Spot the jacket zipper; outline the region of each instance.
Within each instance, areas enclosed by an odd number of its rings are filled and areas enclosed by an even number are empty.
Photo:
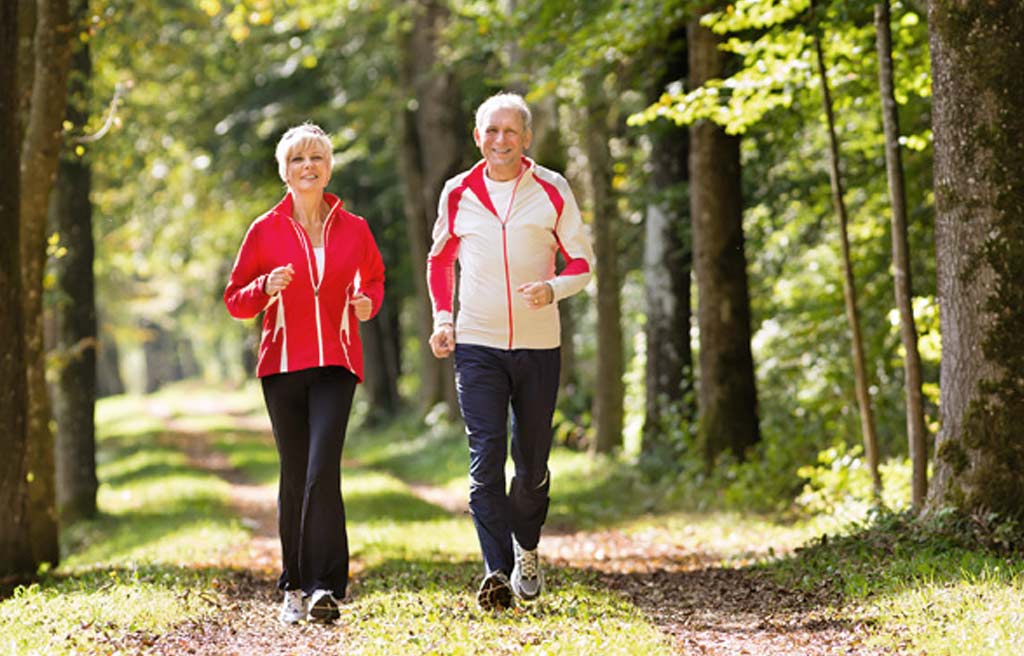
[[[307,261],[307,267],[314,293],[314,304],[318,346],[319,366],[324,366],[324,353],[319,296],[319,289],[322,283],[322,278],[319,274],[315,262],[315,253],[312,249],[311,239],[307,244],[308,234],[304,237],[300,234],[300,238]],[[326,271],[327,259],[327,226],[333,215],[339,203],[335,203],[329,211],[321,228],[321,243],[324,250],[324,271]],[[305,230],[298,224],[299,232],[305,235]],[[299,224],[294,218],[289,217],[294,223]]]
[[[520,183],[527,169],[523,169],[517,177],[510,196],[504,219],[499,218],[502,232],[502,241],[506,288],[506,296],[508,315],[508,330],[509,334],[507,350],[511,350],[513,346],[514,330],[514,321],[510,272],[510,267],[507,240],[507,224],[510,218],[515,197]]]

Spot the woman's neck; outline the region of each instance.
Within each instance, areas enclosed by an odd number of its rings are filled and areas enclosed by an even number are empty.
[[[309,194],[297,194],[293,191],[293,218],[300,223],[314,242],[314,246],[319,246],[321,231],[325,218],[324,201],[321,193]]]

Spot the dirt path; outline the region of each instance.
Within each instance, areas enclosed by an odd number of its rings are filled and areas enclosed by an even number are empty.
[[[784,655],[812,656],[886,653],[864,645],[869,628],[830,612],[831,602],[824,594],[811,594],[783,589],[757,572],[723,565],[721,555],[680,545],[679,536],[667,530],[653,529],[629,534],[615,530],[592,532],[553,532],[542,537],[541,552],[545,562],[555,567],[594,571],[607,586],[625,596],[673,640],[679,654],[717,656],[749,655],[753,656]],[[466,499],[441,488],[414,484],[410,489],[423,499],[456,514],[468,514]]]
[[[710,655],[752,655],[789,654],[806,656],[885,653],[865,646],[868,628],[831,613],[827,597],[783,589],[755,571],[723,565],[720,555],[681,545],[678,536],[664,529],[627,534],[616,530],[593,532],[553,532],[544,536],[540,550],[549,566],[595,571],[599,579],[643,611],[673,642],[679,654]],[[275,620],[280,594],[274,589],[279,560],[274,489],[250,484],[222,455],[211,448],[205,435],[176,430],[172,424],[168,428],[193,465],[217,475],[231,486],[230,497],[235,510],[254,535],[223,558],[223,565],[237,572],[222,586],[220,607],[214,617],[186,623],[161,636],[138,635],[135,640],[151,654],[285,654],[322,653],[325,645],[344,645],[345,626],[306,625],[285,628]],[[416,484],[410,488],[419,497],[454,514],[466,514],[465,498],[438,488]],[[354,560],[351,573],[357,580],[361,566]]]

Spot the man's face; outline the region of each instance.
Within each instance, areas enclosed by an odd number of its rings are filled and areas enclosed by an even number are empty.
[[[487,163],[487,172],[492,179],[502,180],[514,178],[519,172],[520,160],[530,143],[531,133],[525,129],[521,115],[517,110],[510,108],[500,108],[490,112],[485,118],[482,126],[474,129],[474,139]]]

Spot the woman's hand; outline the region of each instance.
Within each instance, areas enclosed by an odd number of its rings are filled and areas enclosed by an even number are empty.
[[[349,303],[352,307],[359,321],[364,322],[370,318],[372,311],[372,302],[369,297],[365,296],[362,292],[357,292],[351,299]]]
[[[291,262],[290,264],[273,269],[265,281],[265,293],[271,296],[276,294],[287,287],[293,279],[294,271]]]

